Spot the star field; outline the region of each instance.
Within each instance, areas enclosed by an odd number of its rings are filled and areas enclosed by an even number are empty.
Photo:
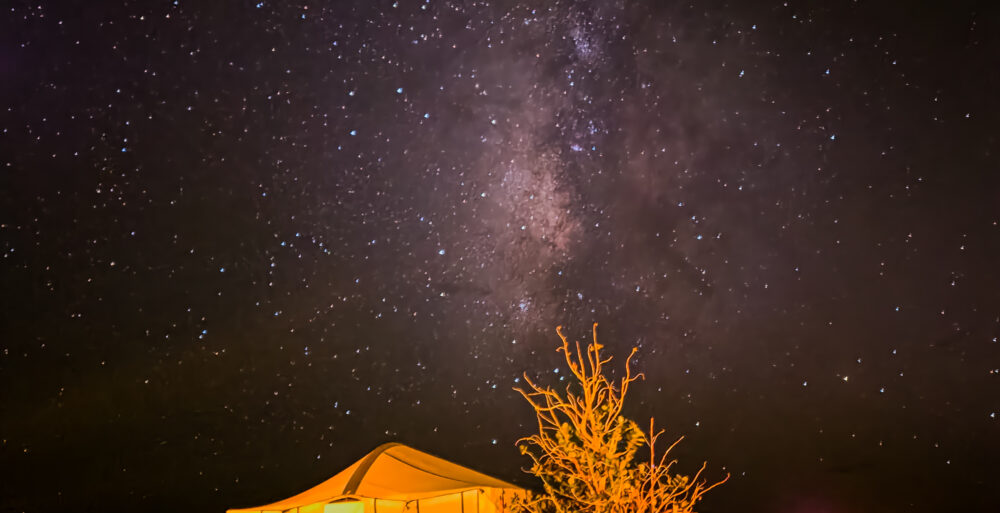
[[[678,451],[680,469],[693,472],[706,459],[710,477],[734,476],[707,496],[702,511],[994,511],[1000,470],[1000,162],[996,128],[1000,123],[1000,11],[986,3],[827,2],[415,1],[177,2],[13,2],[0,22],[0,284],[0,458],[0,510],[219,511],[283,498],[323,480],[386,440],[399,441],[505,479],[531,485],[513,441],[535,429],[531,409],[513,390],[524,372],[547,384],[564,380],[554,327],[562,324],[571,338],[586,340],[593,321],[609,351],[622,357],[638,346],[637,367],[646,378],[633,389],[628,414],[640,422],[653,415],[670,437],[686,436]]]

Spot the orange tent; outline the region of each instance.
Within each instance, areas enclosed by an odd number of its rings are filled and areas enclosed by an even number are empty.
[[[388,443],[380,446],[363,458],[324,482],[292,497],[266,505],[247,508],[229,509],[227,513],[504,513],[513,497],[524,493],[524,489],[398,443]]]

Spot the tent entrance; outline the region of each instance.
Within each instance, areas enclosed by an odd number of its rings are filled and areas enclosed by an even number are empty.
[[[364,503],[357,500],[343,500],[330,503],[324,505],[323,513],[365,513]]]

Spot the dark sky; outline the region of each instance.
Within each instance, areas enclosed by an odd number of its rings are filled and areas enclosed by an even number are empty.
[[[513,442],[533,430],[532,411],[512,389],[523,371],[548,384],[563,378],[554,326],[586,341],[593,321],[609,351],[624,356],[633,345],[646,380],[634,388],[628,413],[641,422],[653,415],[671,438],[682,435],[679,469],[692,472],[707,458],[710,477],[734,476],[704,501],[704,512],[998,511],[1000,472],[1000,11],[990,2],[776,1],[772,2],[470,1],[227,1],[15,2],[0,17],[0,287],[0,511],[219,511],[283,498],[327,478],[383,441],[397,440],[504,478],[530,483]]]

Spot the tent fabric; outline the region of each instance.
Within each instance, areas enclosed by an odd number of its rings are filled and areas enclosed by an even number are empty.
[[[277,512],[312,513],[400,513],[413,510],[423,513],[493,513],[501,509],[511,496],[525,493],[522,488],[398,443],[388,443],[380,446],[361,459],[322,483],[292,497],[269,504],[248,508],[229,509],[227,513],[266,513]]]

